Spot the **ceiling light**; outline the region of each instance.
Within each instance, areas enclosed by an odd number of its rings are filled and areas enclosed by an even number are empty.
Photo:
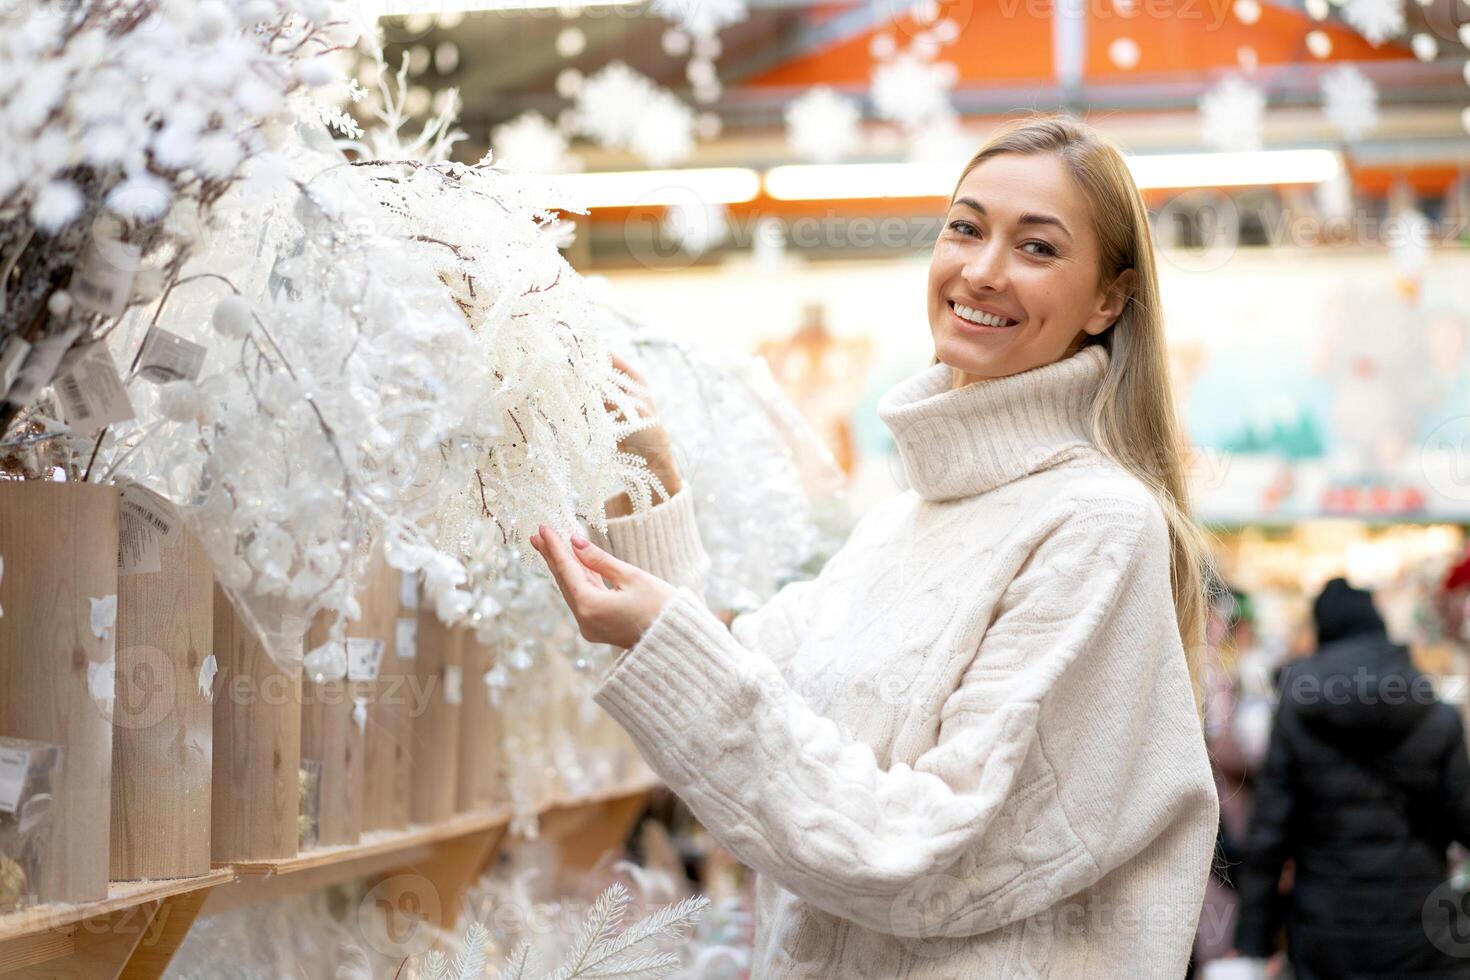
[[[590,208],[681,205],[697,201],[706,204],[726,204],[747,202],[756,199],[760,189],[760,178],[756,171],[745,168],[692,168],[684,169],[584,173],[561,175],[555,178],[557,183],[572,190],[578,200]]]

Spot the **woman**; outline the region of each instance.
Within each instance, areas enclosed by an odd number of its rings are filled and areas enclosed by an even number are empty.
[[[938,363],[888,392],[878,411],[894,435],[911,490],[869,512],[816,580],[794,584],[726,630],[696,594],[708,563],[663,438],[646,439],[641,448],[673,496],[643,515],[610,521],[607,548],[542,527],[534,538],[588,639],[628,648],[602,678],[594,697],[630,732],[647,760],[715,836],[759,874],[754,978],[824,978],[1181,977],[1185,971],[1215,839],[1218,807],[1202,736],[1192,661],[1202,640],[1203,596],[1196,529],[1189,523],[1145,208],[1119,154],[1081,122],[1058,118],[1023,122],[995,136],[965,168],[932,256],[927,307]]]

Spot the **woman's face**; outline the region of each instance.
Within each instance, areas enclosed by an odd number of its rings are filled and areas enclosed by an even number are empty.
[[[956,387],[979,380],[1013,375],[1058,361],[1078,350],[1085,336],[1101,334],[1121,313],[1133,275],[1131,270],[1105,284],[1099,278],[1099,245],[1086,200],[1057,155],[1046,153],[1024,155],[1007,153],[992,157],[971,170],[960,183],[933,252],[929,276],[929,319],[937,358],[954,370]]]

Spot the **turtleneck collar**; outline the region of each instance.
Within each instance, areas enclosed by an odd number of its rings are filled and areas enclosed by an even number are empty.
[[[878,414],[894,436],[909,484],[924,500],[943,501],[978,495],[1051,465],[1080,446],[1090,445],[1090,408],[1108,364],[1108,353],[1101,345],[1090,345],[1064,360],[1016,375],[976,382],[951,391],[952,368],[937,363],[893,388],[879,401]]]

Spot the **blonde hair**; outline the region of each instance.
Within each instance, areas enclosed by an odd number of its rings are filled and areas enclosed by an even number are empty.
[[[1071,117],[1050,115],[1016,120],[993,135],[967,164],[959,180],[981,163],[997,155],[1051,153],[1060,158],[1090,204],[1101,255],[1099,274],[1105,285],[1130,267],[1136,278],[1121,315],[1108,330],[1090,341],[1104,346],[1111,356],[1091,413],[1092,438],[1097,447],[1147,486],[1159,503],[1167,523],[1171,550],[1171,583],[1179,631],[1198,711],[1203,703],[1202,670],[1206,613],[1206,540],[1191,516],[1187,489],[1186,454],[1170,383],[1154,251],[1147,209],[1119,150],[1087,124]]]

